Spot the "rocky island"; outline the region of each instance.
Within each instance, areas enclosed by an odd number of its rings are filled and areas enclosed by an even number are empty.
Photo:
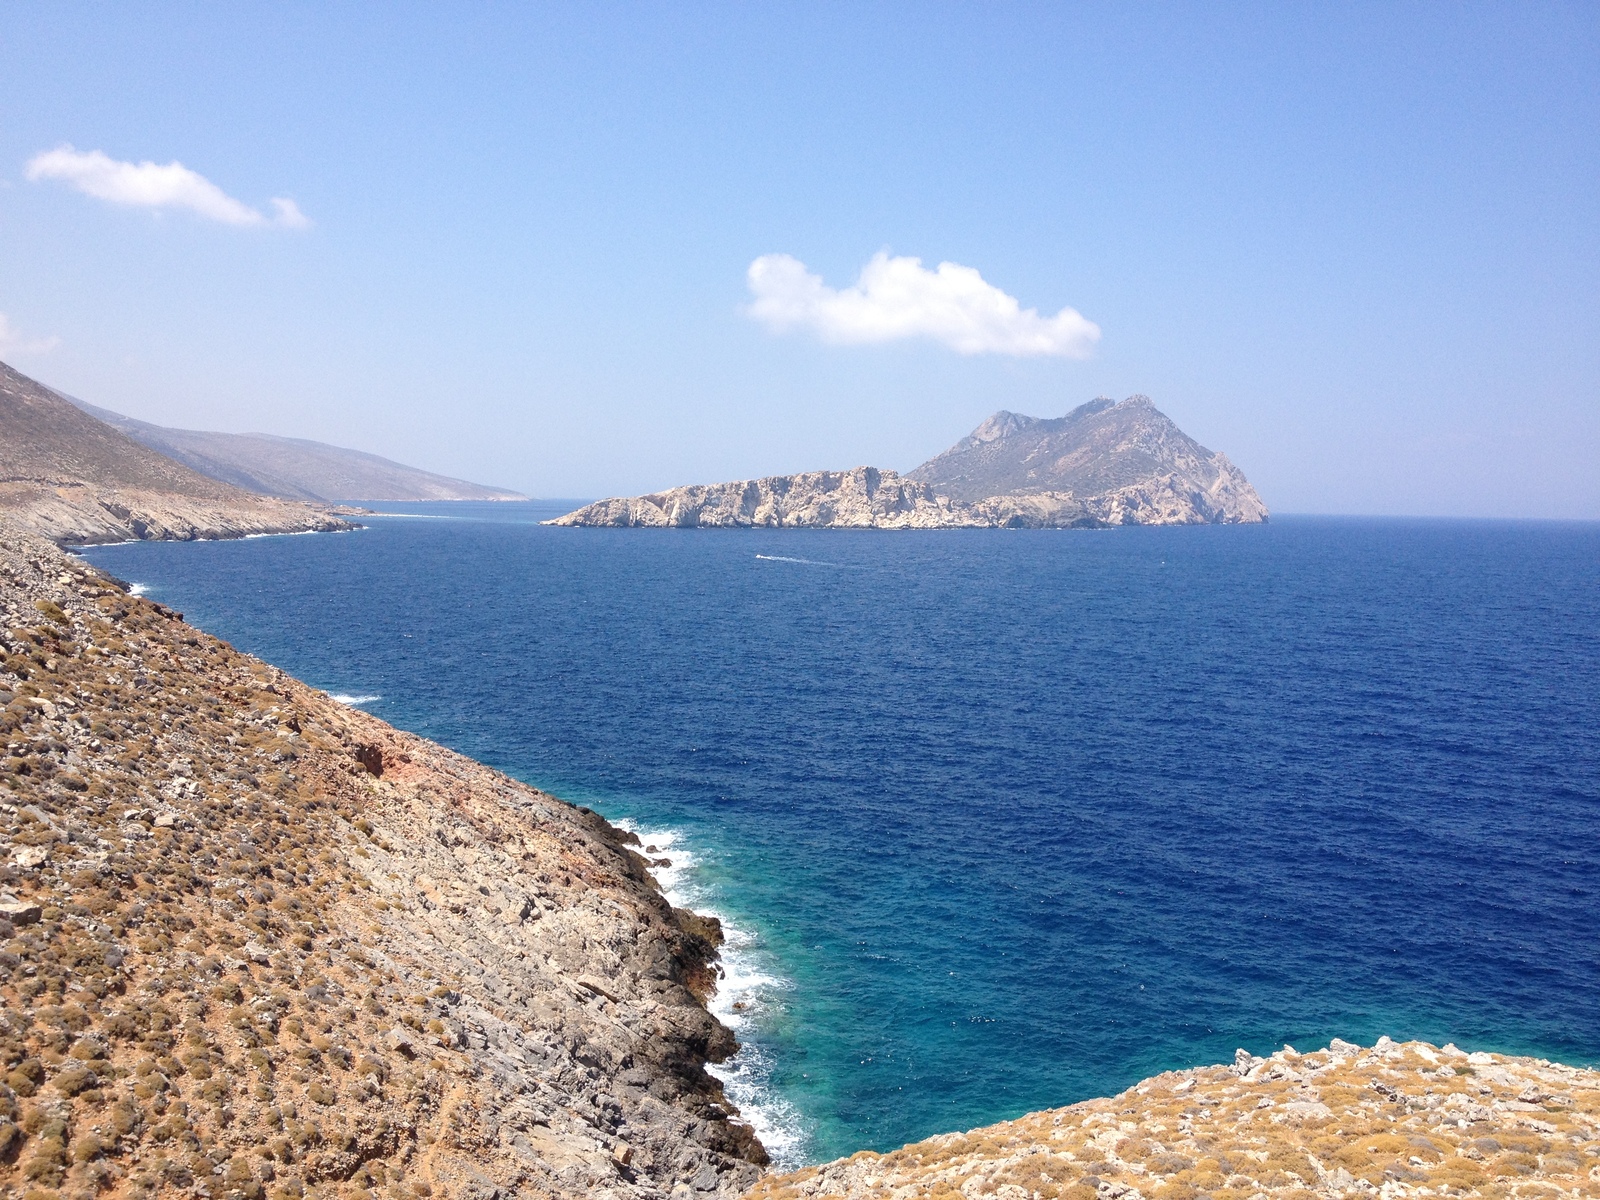
[[[1071,528],[1144,525],[1259,523],[1268,519],[1267,509],[1242,473],[1223,454],[1211,452],[1187,436],[1143,395],[1116,402],[1100,397],[1057,419],[1043,420],[1004,411],[994,414],[965,439],[907,475],[869,467],[676,488],[639,497],[605,499],[548,522],[553,525],[631,527],[927,529],[964,528]]]
[[[202,632],[48,541],[113,536],[224,536],[262,526],[338,527],[324,510],[223,491],[12,372],[0,376],[4,502],[0,514],[0,1200],[190,1196],[234,1200],[592,1197],[603,1200],[998,1198],[1002,1200],[1250,1200],[1255,1197],[1600,1196],[1600,1072],[1444,1045],[1348,1042],[1155,1076],[1118,1095],[778,1176],[708,1067],[738,1048],[705,1004],[717,986],[718,922],[670,905],[651,876],[650,848],[599,817],[347,706]],[[609,523],[906,528],[1266,518],[1244,479],[1139,400],[1092,404],[1053,423],[1004,413],[907,478],[862,467],[620,502]]]

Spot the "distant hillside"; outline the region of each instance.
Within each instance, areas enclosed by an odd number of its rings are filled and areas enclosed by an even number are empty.
[[[1024,497],[1052,493],[1083,498],[1106,495],[1159,480],[1173,480],[1179,491],[1193,493],[1207,520],[1246,521],[1265,519],[1266,509],[1252,486],[1224,454],[1209,451],[1184,433],[1146,397],[1136,395],[1118,403],[1102,396],[1056,419],[1041,419],[1004,411],[995,413],[956,445],[909,473],[908,477],[958,501],[973,503],[996,496]]]
[[[1264,522],[1269,514],[1259,495],[1227,457],[1198,445],[1142,395],[1117,403],[1102,397],[1060,418],[1043,420],[1002,410],[956,445],[904,477],[866,466],[845,472],[813,472],[711,485],[681,487],[640,497],[602,500],[547,523],[571,526],[656,527],[789,527],[907,529],[958,528],[1052,528]]]
[[[204,475],[262,495],[324,503],[340,503],[360,501],[523,500],[522,494],[439,475],[367,453],[307,440],[263,434],[235,434],[166,428],[132,418],[65,396],[79,408],[143,444]]]
[[[343,529],[352,527],[323,507],[263,497],[206,476],[147,447],[69,403],[52,390],[0,362],[0,516],[61,543],[84,543],[142,539],[188,539],[239,536],[256,533]]]

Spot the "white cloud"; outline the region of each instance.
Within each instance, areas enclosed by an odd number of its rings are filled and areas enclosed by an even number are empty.
[[[295,229],[303,229],[311,224],[291,199],[273,198],[274,215],[270,217],[230,196],[206,178],[176,161],[163,165],[148,161],[135,164],[116,160],[99,151],[80,152],[70,145],[39,153],[26,164],[25,175],[29,181],[58,180],[91,197],[122,205],[155,209],[182,208],[223,224],[248,227],[274,226]]]
[[[754,298],[747,312],[777,332],[808,327],[825,340],[837,343],[873,343],[913,337],[933,337],[963,354],[995,353],[1016,356],[1089,357],[1101,330],[1071,307],[1047,318],[985,281],[976,269],[946,262],[928,271],[916,257],[891,257],[881,251],[864,267],[854,287],[833,289],[790,254],[770,254],[757,258],[748,268],[748,284]]]
[[[0,312],[0,358],[22,357],[46,353],[56,348],[60,343],[60,338],[52,336],[45,338],[27,338],[12,326],[6,314]]]

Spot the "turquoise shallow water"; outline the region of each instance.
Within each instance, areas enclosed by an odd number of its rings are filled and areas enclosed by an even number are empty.
[[[728,1069],[731,1089],[784,1159],[833,1157],[1116,1090],[1154,1071],[1282,1045],[1412,1036],[1595,1063],[1600,1041],[1600,525],[1284,519],[1262,528],[915,534],[565,530],[539,528],[540,505],[412,507],[357,534],[99,548],[88,555],[216,633],[383,716],[641,829],[676,895],[724,915],[735,932],[721,1007],[748,1047]]]

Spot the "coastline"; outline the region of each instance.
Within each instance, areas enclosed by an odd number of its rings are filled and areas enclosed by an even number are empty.
[[[771,1051],[760,1039],[763,1020],[785,992],[796,986],[779,971],[757,936],[732,920],[713,894],[696,877],[700,860],[682,832],[644,824],[633,818],[619,818],[614,825],[637,836],[652,877],[671,904],[717,921],[724,933],[716,970],[717,988],[707,1001],[708,1010],[740,1040],[740,1049],[726,1061],[708,1065],[707,1071],[720,1081],[744,1119],[750,1123],[777,1170],[796,1170],[808,1163],[812,1137],[803,1116],[773,1085]]]
[[[1095,1176],[1103,1183],[1109,1182],[1116,1186],[1128,1186],[1136,1192],[1141,1184],[1141,1178],[1145,1184],[1153,1184],[1159,1187],[1209,1187],[1211,1184],[1195,1184],[1192,1179],[1188,1182],[1175,1178],[1170,1179],[1163,1177],[1157,1178],[1147,1167],[1147,1177],[1139,1177],[1136,1173],[1131,1172],[1123,1183],[1115,1179],[1108,1180],[1105,1176]],[[994,1179],[1000,1172],[1011,1169],[1016,1163],[1007,1161],[1012,1155],[995,1153],[986,1157],[982,1154],[977,1154],[968,1158],[972,1165],[982,1167],[982,1179],[997,1182],[999,1187],[1004,1187],[1005,1183]],[[1509,1131],[1516,1136],[1521,1136],[1527,1131],[1513,1118],[1508,1118],[1502,1112],[1493,1114],[1489,1120],[1477,1123],[1483,1127],[1475,1130],[1475,1134],[1480,1134],[1485,1137],[1496,1137],[1495,1129],[1503,1133]],[[1252,1153],[1256,1152],[1250,1142],[1241,1139],[1231,1143],[1227,1140],[1236,1136],[1238,1130],[1217,1130],[1216,1140],[1210,1149],[1215,1150],[1221,1149],[1221,1161],[1233,1162],[1233,1158],[1228,1151],[1229,1146]],[[1413,1180],[1409,1181],[1403,1176],[1385,1177],[1381,1183],[1373,1186],[1388,1188],[1388,1194],[1395,1195],[1409,1194],[1400,1189],[1403,1185],[1408,1187],[1414,1185],[1420,1187],[1429,1185]],[[1343,1193],[1328,1191],[1322,1185],[1327,1181],[1322,1181],[1320,1176],[1311,1189],[1317,1194],[1339,1194],[1358,1195],[1365,1194],[1354,1181],[1360,1177],[1357,1172],[1350,1171],[1351,1179],[1350,1187]],[[652,828],[647,828],[641,834],[641,844],[634,849],[645,853],[649,858],[648,849],[649,845],[654,844],[661,850],[661,842],[652,840],[661,835]],[[1005,1138],[1021,1138],[1024,1132],[1016,1128],[1022,1123],[1031,1119],[1022,1117],[1018,1122],[1009,1122],[1002,1126],[994,1126],[994,1130],[1001,1130]],[[841,1177],[838,1171],[829,1173],[827,1168],[816,1168],[817,1174],[809,1175],[804,1178],[808,1180],[838,1181]],[[678,891],[676,898],[669,896],[669,903],[678,907],[702,907],[693,903],[685,904],[684,899],[690,899],[686,891]],[[1137,1113],[1126,1111],[1126,1108],[1118,1110],[1121,1115],[1119,1119],[1143,1121],[1148,1114],[1142,1109]],[[1396,1116],[1391,1120],[1391,1126],[1398,1129],[1403,1129],[1404,1121],[1414,1114],[1397,1110]],[[1386,1170],[1398,1162],[1401,1169],[1410,1170],[1416,1169],[1414,1164],[1408,1164],[1402,1160],[1392,1159],[1385,1159],[1381,1164]],[[1204,1168],[1204,1157],[1197,1158],[1192,1154],[1187,1156],[1194,1160],[1195,1166],[1189,1169],[1200,1171],[1202,1175],[1209,1180],[1209,1176],[1205,1176],[1205,1171],[1215,1168]],[[657,857],[670,857],[673,861],[675,867],[682,863],[692,864],[693,860],[692,856],[686,860],[681,854],[669,853]],[[1409,1145],[1409,1138],[1415,1136],[1424,1137],[1431,1136],[1425,1132],[1418,1133],[1404,1130],[1403,1134],[1395,1132],[1394,1136],[1405,1136]],[[662,882],[660,878],[661,872],[656,871],[658,887],[666,894],[678,890],[670,886],[661,886]],[[1142,1194],[1151,1195],[1184,1195],[1180,1190],[1168,1193],[1155,1191],[1153,1187]],[[1330,1159],[1319,1155],[1318,1159],[1330,1171],[1337,1169]],[[1134,1090],[1134,1094],[1141,1098],[1137,1101],[1130,1099],[1126,1104],[1144,1103],[1143,1095],[1138,1090],[1145,1085],[1139,1085]],[[1229,1107],[1236,1109],[1240,1107],[1238,1103],[1240,1096],[1223,1097],[1229,1101]],[[1193,1077],[1198,1078],[1203,1083],[1206,1079],[1200,1077],[1199,1073],[1190,1072],[1180,1074],[1180,1083],[1184,1078]],[[1427,1080],[1420,1085],[1423,1089],[1421,1094],[1426,1095],[1426,1087],[1436,1086],[1437,1080]],[[1153,1140],[1171,1150],[1171,1144],[1158,1134]],[[1143,1161],[1130,1153],[1124,1161],[1143,1165]],[[1072,1178],[1079,1181],[1071,1184],[1072,1187],[1083,1186],[1091,1186],[1080,1183],[1084,1177],[1081,1172]],[[875,1162],[891,1157],[886,1155],[869,1159],[861,1158],[861,1162]],[[1062,1188],[1061,1195],[1084,1195],[1084,1193],[1071,1191],[1067,1188]],[[1385,1082],[1386,1086],[1391,1086],[1385,1076],[1377,1075],[1373,1077],[1379,1082]],[[712,1064],[708,1069],[713,1075],[717,1075],[720,1069],[716,1064]],[[719,997],[713,997],[710,1006],[714,1012],[719,1001]],[[1266,1194],[1275,1194],[1268,1189],[1277,1185],[1264,1185],[1261,1190]],[[1299,1069],[1294,1067],[1293,1061],[1285,1058],[1278,1061],[1287,1063],[1290,1069]],[[1551,1152],[1559,1155],[1560,1149],[1555,1143],[1551,1143]],[[1266,1094],[1252,1093],[1257,1100],[1270,1098]],[[1255,1080],[1246,1080],[1252,1086],[1261,1083],[1263,1079],[1259,1077]],[[1232,1176],[1224,1176],[1223,1186],[1232,1186],[1229,1182]],[[1091,1194],[1100,1195],[1098,1185],[1094,1185],[1091,1189]],[[1494,1156],[1488,1156],[1485,1160],[1490,1166],[1494,1166]],[[625,826],[627,822],[620,820],[614,825],[620,829]],[[1057,1176],[1058,1182],[1067,1183],[1067,1176]],[[1459,1154],[1455,1157],[1470,1159],[1470,1154]],[[1226,1087],[1243,1086],[1224,1081]],[[1323,1137],[1329,1136],[1327,1130],[1323,1128],[1320,1132]],[[1514,1098],[1506,1103],[1525,1103]],[[730,935],[727,941],[732,942],[732,930],[725,930]],[[1047,1110],[1046,1115],[1054,1114],[1060,1110]],[[868,1190],[859,1193],[863,1195],[876,1194]],[[1511,1121],[1511,1124],[1503,1126],[1497,1122]],[[1289,1187],[1295,1186],[1292,1180],[1283,1186]],[[726,1089],[730,1098],[734,1098],[731,1089]],[[862,1178],[872,1178],[881,1177],[868,1174]],[[1085,1102],[1091,1105],[1104,1102],[1094,1101]],[[1533,1156],[1537,1158],[1546,1151],[1540,1151]],[[821,1195],[834,1194],[824,1191],[816,1193]],[[1510,1109],[1506,1111],[1514,1114],[1520,1110]],[[1041,1190],[1041,1195],[1049,1194],[1045,1191],[1037,1188],[1033,1190]],[[1544,1119],[1535,1115],[1532,1119],[1539,1120]],[[732,988],[726,998],[731,999]],[[1085,1160],[1086,1165],[1096,1160]],[[1090,1111],[1090,1115],[1103,1109]],[[1373,1036],[1372,1032],[1368,1031],[1367,1037]],[[1002,1133],[996,1133],[995,1137],[1001,1137]],[[1161,1118],[1153,1117],[1158,1123]],[[943,1139],[929,1139],[933,1141],[939,1141]],[[1507,1160],[1514,1165],[1515,1160]],[[1145,1084],[1153,1082],[1146,1079]],[[1461,1165],[1452,1161],[1452,1165]],[[1515,1067],[1514,1063],[1507,1070]],[[1077,1110],[1078,1106],[1074,1106],[1073,1111]],[[1250,1137],[1257,1136],[1251,1132]],[[944,1135],[948,1138],[955,1135]],[[1267,1080],[1269,1084],[1275,1081]],[[779,1186],[776,1181],[773,1186]],[[1197,1116],[1198,1112],[1190,1115]],[[1216,1068],[1212,1070],[1219,1070],[1223,1068]],[[1381,1091],[1377,1095],[1384,1095]],[[1188,1061],[1197,1061],[1193,1058]],[[1154,1077],[1158,1080],[1163,1077]],[[1334,1175],[1335,1179],[1341,1178]],[[1009,1195],[1010,1193],[999,1193]]]
[[[737,1195],[753,1182],[767,1156],[706,1067],[734,1052],[734,1035],[707,1010],[715,963],[716,924],[675,908],[650,878],[630,836],[599,817],[360,712],[211,637],[45,541],[0,527],[0,611],[6,645],[0,687],[9,752],[1,778],[1,1029],[11,1073],[0,1087],[0,1190],[21,1184],[132,1196],[192,1189],[215,1170],[248,1196],[415,1183],[461,1197],[527,1189],[557,1196]]]

